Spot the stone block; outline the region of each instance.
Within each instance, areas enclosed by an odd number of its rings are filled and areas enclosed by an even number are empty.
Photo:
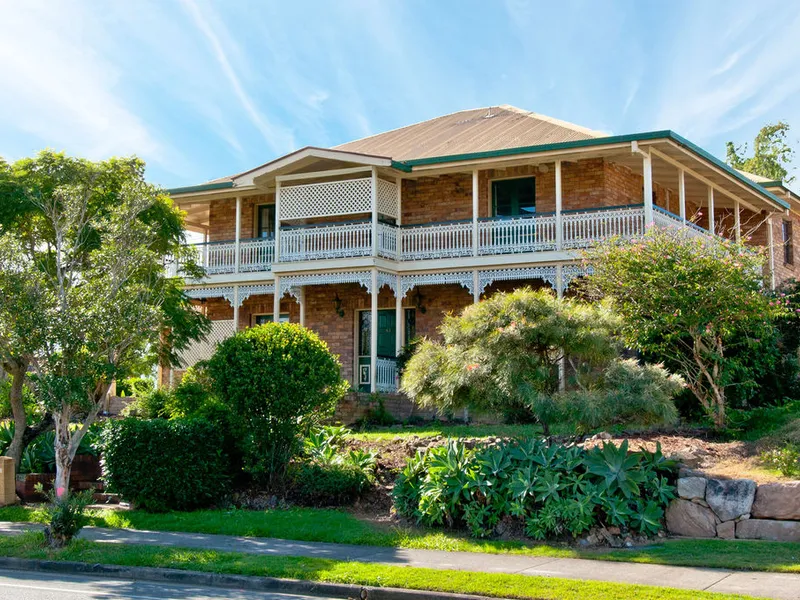
[[[789,542],[800,542],[800,521],[784,521],[761,519],[749,519],[738,522],[736,526],[736,537],[740,539],[756,539]]]
[[[763,484],[758,486],[752,510],[752,518],[757,519],[800,520],[800,482],[792,482],[790,483],[783,483]]]
[[[712,538],[717,536],[717,525],[715,516],[712,510],[687,500],[675,499],[668,507],[666,513],[666,525],[669,532],[674,535],[690,537]]]
[[[677,482],[677,489],[679,497],[688,500],[705,498],[707,481],[704,477],[691,477],[678,478]]]
[[[735,539],[736,521],[727,521],[717,525],[717,537],[724,539]]]
[[[709,479],[707,484],[705,500],[722,522],[734,520],[743,515],[751,512],[756,490],[756,483],[751,480],[742,479],[734,480],[725,480]]]

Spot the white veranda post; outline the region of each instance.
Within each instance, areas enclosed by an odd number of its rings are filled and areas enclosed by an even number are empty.
[[[280,287],[280,276],[276,275],[274,277],[273,311],[273,322],[278,323],[280,319],[280,302],[281,298]]]
[[[477,169],[472,171],[472,233],[473,255],[478,257],[479,249],[479,228],[478,224],[479,202],[479,172]]]
[[[305,287],[300,287],[298,296],[299,308],[299,321],[301,326],[305,326],[305,311],[306,307],[305,296]]]
[[[766,221],[768,238],[769,258],[769,275],[770,289],[774,291],[776,284],[775,274],[774,239],[774,234],[771,214]]]
[[[237,332],[239,331],[239,304],[240,306],[239,297],[239,286],[234,284],[233,289],[233,319],[234,331]]]
[[[563,265],[557,265],[556,270],[556,290],[558,298],[562,298],[564,290],[563,269]],[[559,390],[564,391],[565,389],[565,358],[562,356],[559,361],[558,369],[559,385]]]
[[[562,165],[562,160],[555,160],[555,207],[556,231],[556,249],[560,251],[563,246],[562,202],[562,173],[561,169]]]
[[[402,349],[403,343],[404,324],[403,313],[400,276],[397,276],[395,298],[395,309],[396,313],[395,317],[396,349],[396,355],[399,355]]]
[[[741,242],[741,211],[740,204],[737,199],[734,203],[735,218],[734,216],[735,237],[736,243]]]
[[[370,320],[370,392],[374,394],[377,390],[377,354],[378,332],[378,292],[377,269],[372,269],[371,276],[371,284],[370,297],[371,301]]]
[[[679,200],[679,215],[684,226],[686,222],[686,201],[685,178],[685,172],[683,169],[679,169],[678,174]]]
[[[712,186],[708,186],[708,213],[709,211],[708,220],[708,229],[710,233],[714,234],[716,233],[715,220],[715,208],[714,204],[715,200],[714,195],[714,190]]]
[[[645,225],[649,225],[654,222],[653,200],[652,164],[652,159],[649,153],[643,152],[643,178],[644,182],[643,189],[643,197]]]
[[[241,196],[237,196],[235,202],[236,202],[235,219],[235,271],[237,274],[240,270],[240,264],[241,254],[240,250],[241,240],[241,220],[242,198]]]

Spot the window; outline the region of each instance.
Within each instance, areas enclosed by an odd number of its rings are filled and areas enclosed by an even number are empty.
[[[275,207],[273,203],[268,205],[259,205],[256,207],[257,213],[257,221],[256,238],[274,239],[275,223]]]
[[[407,344],[416,338],[416,308],[405,308],[405,343]]]
[[[784,264],[793,265],[793,231],[792,222],[784,220],[782,223],[782,232],[784,252]]]
[[[491,187],[494,215],[500,217],[531,216],[535,214],[535,178],[530,177],[492,181]]]
[[[259,314],[257,315],[253,315],[253,325],[256,326],[265,324],[273,322],[273,314]],[[287,323],[290,321],[288,313],[281,313],[279,316],[279,323]]]

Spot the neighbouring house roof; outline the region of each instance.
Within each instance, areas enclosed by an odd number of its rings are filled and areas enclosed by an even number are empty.
[[[588,129],[577,125],[507,105],[461,111],[339,145],[334,149],[391,157],[396,161],[404,161],[442,156],[474,153],[518,147],[534,146],[604,137],[606,134]]]

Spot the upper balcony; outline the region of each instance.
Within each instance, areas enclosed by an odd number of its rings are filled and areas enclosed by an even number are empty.
[[[613,237],[628,239],[644,234],[646,221],[644,205],[628,205],[586,210],[563,211],[558,219],[554,213],[515,218],[497,218],[406,226],[402,226],[381,222],[374,229],[371,221],[342,222],[281,228],[279,238],[279,263],[374,256],[401,262],[477,256],[493,256],[563,250],[579,250]],[[238,260],[236,240],[195,244],[200,260],[209,275],[270,271],[275,261],[275,239],[247,239],[239,241]],[[711,235],[708,231],[662,208],[654,207],[654,222],[656,226],[684,226],[697,235]],[[376,231],[378,240],[373,249],[373,235]]]

